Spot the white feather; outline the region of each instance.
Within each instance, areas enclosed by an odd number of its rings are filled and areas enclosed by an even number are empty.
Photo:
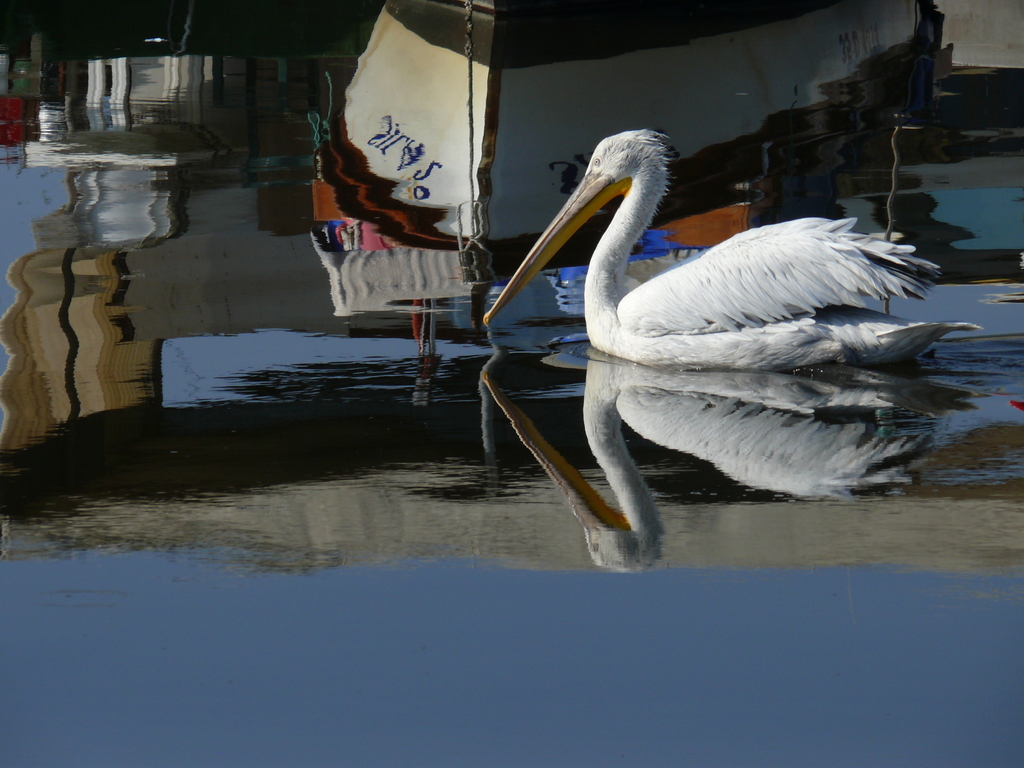
[[[624,331],[648,337],[676,333],[712,333],[760,326],[807,315],[829,306],[863,307],[867,298],[922,296],[939,270],[933,263],[910,255],[915,249],[849,232],[856,219],[832,220],[811,218],[762,227],[737,234],[691,262],[683,262],[627,294],[618,304],[618,315]]]

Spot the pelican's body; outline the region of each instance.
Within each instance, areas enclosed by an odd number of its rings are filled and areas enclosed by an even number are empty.
[[[607,138],[598,145],[584,179],[542,236],[484,319],[488,321],[533,276],[584,221],[616,194],[626,196],[592,256],[585,286],[585,315],[590,344],[606,353],[644,364],[696,367],[785,369],[826,362],[871,365],[912,359],[949,331],[978,329],[969,323],[919,323],[863,308],[867,298],[921,297],[939,271],[936,265],[911,255],[914,248],[851,232],[855,220],[802,219],[752,230],[732,237],[695,260],[670,269],[631,292],[625,290],[625,268],[631,248],[648,227],[667,187],[667,150],[663,136],[651,131],[632,131]]]

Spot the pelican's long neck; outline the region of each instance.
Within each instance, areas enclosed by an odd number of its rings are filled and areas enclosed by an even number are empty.
[[[631,566],[650,565],[660,556],[663,525],[649,486],[631,456],[622,433],[622,421],[616,402],[620,389],[619,376],[627,372],[618,365],[593,361],[588,364],[587,380],[584,396],[584,426],[590,447],[631,527],[629,534],[635,548],[629,558],[635,558]],[[617,538],[622,539],[622,532],[617,532]],[[610,551],[605,556],[614,557]],[[620,547],[627,542],[620,540]]]
[[[591,259],[585,285],[585,311],[588,330],[592,340],[617,331],[620,325],[617,314],[618,303],[627,292],[625,284],[625,271],[632,248],[650,225],[666,187],[667,173],[663,166],[641,167],[629,191],[600,240]]]

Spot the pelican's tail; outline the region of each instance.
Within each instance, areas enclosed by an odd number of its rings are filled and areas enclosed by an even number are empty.
[[[870,355],[871,360],[858,360],[858,363],[874,365],[911,359],[922,353],[932,344],[947,334],[954,331],[981,331],[981,327],[974,324],[962,322],[931,322],[915,324],[881,333],[877,336],[878,346]]]
[[[913,245],[896,243],[874,236],[853,232],[852,227],[857,223],[855,218],[832,221],[821,219],[820,231],[832,233],[838,243],[850,244],[872,263],[884,270],[896,279],[898,287],[890,292],[895,295],[921,299],[934,284],[934,280],[941,272],[938,265],[926,259],[912,255],[916,250]]]

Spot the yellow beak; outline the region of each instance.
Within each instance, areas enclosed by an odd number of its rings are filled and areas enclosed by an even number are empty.
[[[542,234],[491,308],[484,316],[484,323],[489,324],[494,316],[536,275],[579,228],[614,196],[628,194],[633,180],[629,177],[617,181],[604,174],[588,173],[552,222]]]
[[[598,523],[621,530],[631,530],[631,526],[625,515],[610,507],[597,492],[564,457],[549,444],[528,416],[505,395],[485,370],[481,376],[491,395],[505,414],[520,440],[531,452],[564,495],[577,518],[585,525],[589,526]]]

